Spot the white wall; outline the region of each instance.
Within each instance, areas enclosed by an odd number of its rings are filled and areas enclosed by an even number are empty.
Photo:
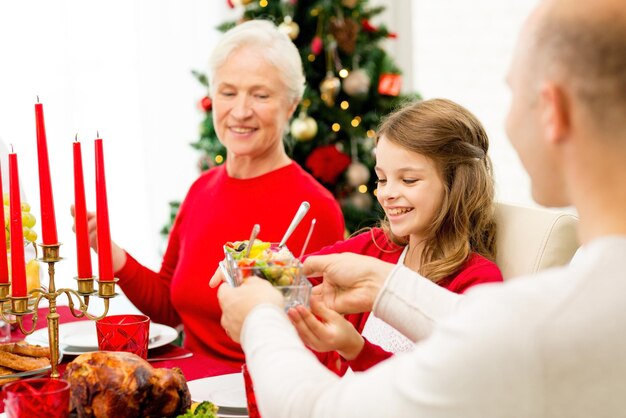
[[[213,28],[226,19],[226,1],[189,0],[176,2],[164,0],[110,0],[105,2],[78,0],[0,2],[0,138],[18,153],[22,187],[36,217],[40,219],[34,112],[37,94],[44,105],[57,223],[63,261],[57,264],[57,285],[75,287],[70,278],[76,275],[75,244],[68,207],[73,203],[72,142],[77,132],[82,143],[88,208],[95,210],[93,150],[93,140],[98,129],[104,141],[111,233],[113,238],[148,266],[158,269],[163,245],[158,231],[168,218],[168,201],[181,198],[197,175],[195,164],[198,155],[188,144],[196,140],[202,115],[194,105],[205,93],[190,73],[191,69],[203,69],[218,32]],[[122,298],[114,299],[113,311],[130,310]],[[94,270],[97,264],[94,253]]]
[[[451,99],[467,107],[482,121],[490,138],[490,152],[495,169],[497,200],[533,206],[528,177],[508,141],[504,128],[509,99],[509,93],[504,80],[508,69],[515,42],[524,20],[537,0],[502,1],[498,0],[477,0],[469,2],[462,0],[399,0],[391,2],[380,0],[372,0],[371,4],[387,6],[386,11],[376,18],[375,22],[384,22],[389,29],[398,33],[398,39],[385,41],[385,46],[403,72],[403,92],[418,91],[426,98],[442,97]]]
[[[497,0],[476,0],[469,2],[461,0],[414,0],[412,13],[413,21],[413,72],[415,87],[425,98],[442,97],[454,100],[470,109],[483,123],[490,138],[490,152],[494,164],[497,187],[497,198],[504,201],[532,205],[529,180],[507,138],[504,127],[509,101],[509,94],[505,80],[513,49],[522,24],[536,2],[532,0],[503,1]]]

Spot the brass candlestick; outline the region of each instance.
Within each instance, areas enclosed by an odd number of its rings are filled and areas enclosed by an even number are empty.
[[[40,244],[43,255],[38,260],[48,264],[49,283],[48,288],[40,287],[29,291],[29,297],[15,297],[9,296],[9,289],[10,283],[0,283],[0,306],[10,299],[11,305],[9,310],[0,309],[0,314],[3,320],[12,324],[17,323],[21,332],[25,335],[29,335],[34,332],[38,317],[37,310],[42,298],[48,299],[49,304],[47,322],[51,360],[51,378],[59,378],[58,367],[59,353],[58,318],[56,298],[63,294],[67,295],[70,312],[77,318],[87,317],[91,320],[99,320],[107,315],[109,308],[109,299],[116,297],[115,288],[116,278],[112,281],[98,281],[98,291],[94,291],[94,277],[88,278],[77,278],[77,290],[66,288],[56,290],[55,281],[55,263],[62,259],[59,255],[59,248],[61,243],[48,245]],[[89,298],[95,293],[104,300],[104,312],[98,316],[88,314]],[[23,316],[32,314],[32,327],[28,330],[24,328]],[[78,307],[76,312],[73,296],[78,300]]]

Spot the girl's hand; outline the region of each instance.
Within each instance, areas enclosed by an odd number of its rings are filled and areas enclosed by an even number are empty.
[[[312,349],[319,352],[336,351],[347,360],[352,360],[360,353],[364,344],[363,338],[350,322],[342,316],[325,305],[319,292],[314,291],[311,297],[311,312],[303,306],[298,306],[289,310],[288,315],[303,342]]]

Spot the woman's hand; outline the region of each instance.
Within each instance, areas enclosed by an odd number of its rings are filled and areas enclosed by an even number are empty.
[[[122,269],[126,262],[127,258],[126,252],[114,242],[111,241],[113,271],[116,272]],[[87,226],[89,237],[90,246],[97,252],[97,221],[95,212],[87,212]],[[71,229],[76,233],[75,216],[75,206],[71,204],[70,210],[74,221]]]
[[[243,324],[247,316],[253,308],[260,304],[268,303],[277,305],[282,308],[284,303],[282,294],[271,285],[268,281],[255,277],[248,277],[242,285],[234,288],[227,284],[222,285],[218,290],[218,299],[222,312],[221,325],[225,329],[227,334],[236,342],[240,342],[240,335]]]
[[[336,351],[347,360],[352,360],[360,353],[364,344],[364,339],[348,320],[336,312],[326,307],[322,299],[320,286],[317,286],[311,297],[311,312],[301,305],[289,310],[288,315],[303,342],[312,349],[319,352]]]

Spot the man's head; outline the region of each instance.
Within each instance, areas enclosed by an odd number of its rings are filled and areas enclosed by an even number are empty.
[[[586,147],[606,147],[606,152],[617,147],[626,148],[626,3],[622,0],[544,0],[527,21],[519,40],[508,77],[512,93],[512,101],[507,124],[508,134],[532,180],[534,198],[539,203],[550,206],[563,206],[571,204],[570,179],[566,178],[570,168],[572,153],[571,145],[575,143],[578,154]]]

